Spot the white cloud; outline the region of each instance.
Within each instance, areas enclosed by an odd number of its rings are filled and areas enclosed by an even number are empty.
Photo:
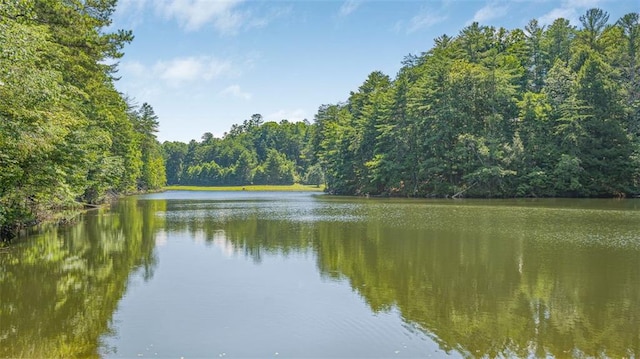
[[[411,18],[408,20],[400,20],[395,24],[393,29],[397,32],[405,32],[409,34],[428,28],[446,21],[449,17],[447,14],[448,0],[441,0],[439,7],[434,8],[431,5],[430,8],[424,7]]]
[[[141,77],[146,75],[147,71],[146,67],[142,63],[138,61],[122,61],[118,66],[120,72],[126,72],[126,73],[136,77]]]
[[[152,2],[156,12],[168,19],[175,19],[187,31],[194,31],[199,29],[206,25],[211,24],[219,32],[223,34],[234,34],[243,29],[259,28],[267,25],[276,19],[291,13],[291,7],[269,7],[269,10],[264,13],[259,13],[256,11],[257,7],[250,9],[246,7],[240,8],[247,1],[243,0],[156,0]],[[145,0],[125,0],[128,1],[147,1]]]
[[[508,7],[506,5],[502,5],[495,3],[490,3],[480,9],[475,13],[473,18],[468,23],[477,22],[483,25],[489,21],[503,17],[507,14]]]
[[[541,25],[548,25],[552,23],[559,18],[571,19],[571,18],[575,17],[576,11],[572,9],[566,8],[555,8],[546,14],[540,17],[538,20]]]
[[[247,19],[244,25],[244,29],[257,28],[261,28],[266,26],[277,19],[282,18],[288,16],[292,13],[292,6],[287,6],[283,7],[278,7],[270,8],[268,12],[258,15],[255,11],[247,12]]]
[[[142,99],[145,101],[149,101],[159,94],[161,91],[162,83],[158,83],[157,79],[150,69],[142,63],[138,61],[130,61],[123,61],[118,64],[118,74],[116,74],[122,78],[117,82],[118,87],[127,95],[132,97],[135,93],[135,97]]]
[[[559,18],[564,18],[575,24],[578,22],[579,14],[581,14],[586,10],[590,8],[597,7],[599,2],[598,0],[564,0],[559,7],[554,8],[546,14],[541,16],[538,20],[541,25],[548,25]]]
[[[231,85],[226,88],[220,92],[223,95],[227,95],[233,97],[249,100],[253,97],[251,93],[242,91],[239,85]]]
[[[142,10],[145,6],[147,2],[147,0],[119,0],[117,4],[117,12],[126,13],[133,11],[137,12]]]
[[[432,13],[422,12],[412,18],[407,26],[406,33],[412,33],[418,31],[422,29],[430,27],[445,21],[448,17],[440,15],[436,13]]]
[[[183,57],[166,60],[161,60],[149,65],[136,61],[122,61],[119,65],[119,73],[122,77],[122,81],[128,85],[128,89],[146,98],[163,92],[170,88],[199,85],[209,82],[222,77],[235,77],[241,75],[241,71],[229,60],[224,60],[209,56],[200,56],[198,57]]]
[[[269,114],[265,116],[265,121],[273,121],[278,122],[284,119],[288,120],[290,122],[296,122],[301,121],[307,118],[306,111],[302,109],[288,110],[281,109],[273,113]]]
[[[405,32],[409,34],[416,32],[420,30],[425,29],[443,22],[449,17],[433,13],[421,12],[421,13],[413,17],[407,22],[403,20],[398,21],[393,28],[397,32]]]
[[[119,24],[115,28],[125,27],[126,28],[135,28],[143,22],[146,7],[148,4],[148,0],[119,0],[113,17],[114,21],[113,27],[115,23]]]
[[[213,26],[220,34],[230,35],[235,34],[242,30],[264,27],[275,20],[289,15],[292,11],[292,5],[284,6],[260,6],[253,2],[245,0],[120,0],[118,4],[114,18],[118,26],[128,28],[134,27],[141,23],[150,13],[170,21],[176,21],[184,31],[196,31],[206,26]]]
[[[157,0],[153,2],[156,10],[168,19],[176,19],[187,31],[197,30],[209,22],[213,23],[214,27],[222,32],[233,32],[239,28],[242,23],[244,15],[237,10],[237,6],[244,0]]]
[[[338,16],[339,15],[341,17],[345,17],[349,15],[359,8],[363,1],[359,0],[346,0],[342,5],[339,10]]]
[[[152,68],[152,72],[158,77],[171,85],[178,85],[188,82],[200,80],[210,81],[226,73],[232,73],[232,65],[230,61],[224,60],[220,60],[216,58],[208,56],[201,56],[199,57],[191,57],[177,58],[167,61],[158,61]]]
[[[597,6],[600,1],[598,0],[565,0],[564,2],[568,7],[581,8],[591,8]]]

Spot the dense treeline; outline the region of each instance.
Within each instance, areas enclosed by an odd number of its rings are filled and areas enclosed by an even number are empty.
[[[322,173],[318,166],[313,166],[312,142],[314,128],[307,121],[294,123],[284,120],[279,123],[273,122],[264,123],[261,115],[255,114],[248,120],[244,121],[242,125],[235,125],[221,138],[216,138],[210,133],[204,133],[201,142],[192,141],[188,144],[177,142],[163,142],[165,156],[168,184],[202,185],[288,184],[300,182],[319,185],[323,182]]]
[[[345,103],[321,106],[313,123],[263,123],[259,115],[234,127],[219,140],[207,132],[199,143],[167,142],[163,145],[170,184],[241,185],[252,183],[284,184],[299,181],[310,183],[326,182],[328,191],[339,194],[417,196],[535,197],[540,196],[628,196],[640,193],[640,29],[638,13],[629,13],[611,25],[608,13],[600,9],[590,9],[580,18],[581,28],[574,27],[565,19],[558,19],[549,26],[542,26],[534,19],[523,29],[508,30],[472,23],[454,37],[443,35],[437,38],[432,49],[418,56],[407,56],[395,80],[380,72],[372,72],[359,89],[351,94]]]
[[[147,104],[137,107],[114,89],[116,69],[114,62],[122,56],[122,47],[133,39],[131,31],[106,32],[117,0],[68,1],[46,0],[1,1],[0,13],[0,227],[6,232],[10,227],[39,220],[56,210],[102,201],[110,195],[154,188],[164,185],[165,179],[161,148],[155,137],[158,123],[152,108]]]
[[[472,23],[455,37],[444,35],[436,39],[434,47],[420,56],[408,56],[394,80],[379,72],[372,72],[357,92],[352,92],[346,103],[321,107],[316,117],[315,153],[326,174],[328,188],[336,193],[353,194],[384,194],[418,196],[624,196],[638,193],[640,169],[639,145],[640,123],[640,30],[638,13],[627,14],[613,24],[609,24],[609,15],[601,9],[590,9],[580,18],[581,28],[573,27],[566,19],[558,19],[546,28],[533,19],[524,29],[507,30]]]
[[[263,122],[260,114],[234,127],[220,139],[207,132],[200,141],[156,143],[157,118],[150,104],[136,105],[114,89],[117,70],[115,63],[123,54],[121,49],[134,38],[129,31],[106,32],[117,0],[70,1],[24,0],[1,3],[0,17],[0,227],[36,221],[62,208],[103,201],[108,195],[158,188],[166,184],[219,185],[325,183],[331,193],[415,196],[632,196],[640,193],[640,14],[631,12],[613,23],[602,9],[589,9],[580,19],[580,29],[562,18],[545,27],[533,20],[523,29],[509,30],[471,23],[456,36],[438,36],[432,49],[418,56],[407,56],[395,79],[376,71],[343,103],[321,106],[313,123]]]

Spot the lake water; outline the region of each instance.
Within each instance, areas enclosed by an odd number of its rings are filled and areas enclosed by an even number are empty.
[[[87,212],[77,224],[44,230],[0,250],[0,357],[262,357],[521,357],[544,356],[569,357],[640,357],[640,200],[419,200],[334,197],[308,193],[228,192],[167,192],[124,199],[108,209]]]

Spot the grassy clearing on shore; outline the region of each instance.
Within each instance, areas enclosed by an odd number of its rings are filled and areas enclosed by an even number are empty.
[[[320,192],[324,190],[323,184],[319,187],[312,185],[292,184],[294,185],[257,185],[235,186],[170,186],[164,187],[164,190],[202,191],[272,191],[299,191]]]

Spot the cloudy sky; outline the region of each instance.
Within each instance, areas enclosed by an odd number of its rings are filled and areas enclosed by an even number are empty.
[[[356,90],[370,72],[378,70],[394,77],[405,55],[423,53],[432,47],[433,39],[443,34],[454,36],[464,27],[472,22],[510,29],[524,27],[530,19],[537,18],[542,24],[550,24],[555,18],[564,17],[577,26],[579,17],[590,7],[599,7],[610,13],[610,24],[626,13],[639,11],[638,2],[631,0],[470,0],[464,1],[442,0],[405,1],[351,0],[342,1],[322,0],[274,1],[246,0],[119,0],[113,27],[133,30],[136,39],[125,48],[125,57],[120,61],[117,88],[140,104],[146,102],[150,103],[159,117],[159,140],[182,141],[199,140],[205,131],[221,137],[234,123],[240,123],[258,112],[268,121],[313,119],[319,105],[345,101],[351,91]]]

